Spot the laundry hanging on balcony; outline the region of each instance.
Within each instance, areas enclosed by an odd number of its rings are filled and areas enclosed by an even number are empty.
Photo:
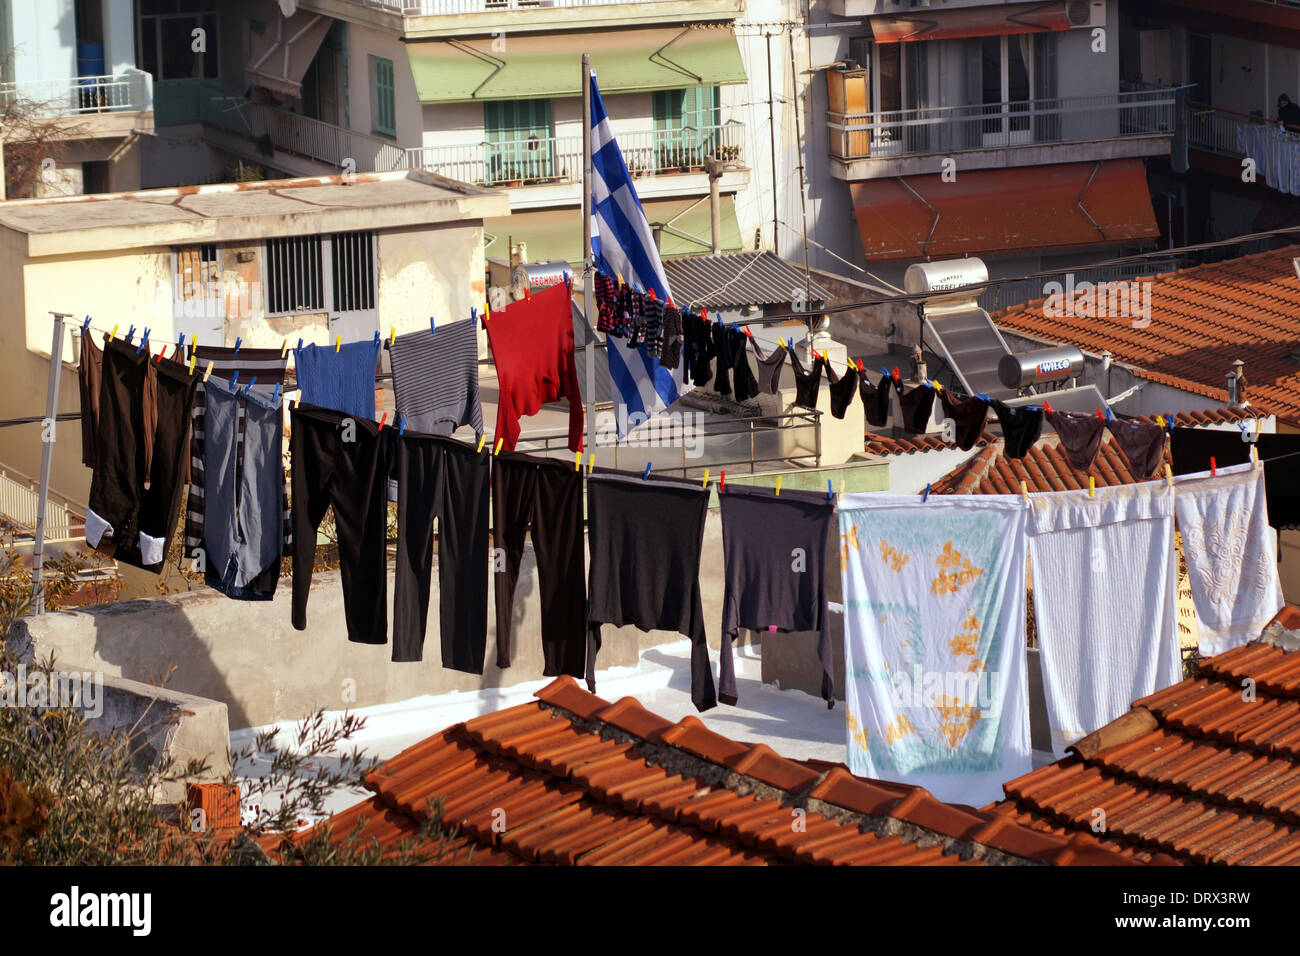
[[[1252,126],[1238,126],[1237,131],[1237,150],[1244,156],[1254,161],[1257,175],[1262,174],[1265,182],[1269,187],[1290,195],[1300,195],[1300,136],[1273,124],[1260,123]]]

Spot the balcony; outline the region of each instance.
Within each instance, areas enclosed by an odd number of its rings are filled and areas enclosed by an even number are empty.
[[[24,104],[36,115],[66,121],[58,124],[58,139],[83,139],[121,137],[133,132],[152,132],[154,127],[153,114],[152,76],[134,68],[120,75],[76,77],[47,81],[15,83],[0,83],[0,106],[7,109],[16,104]]]
[[[1167,153],[1174,130],[1176,97],[1172,89],[1146,89],[1099,95],[869,113],[827,113],[830,153],[834,175],[847,181],[942,172],[942,160],[956,156],[959,169],[1000,168],[1058,162],[1087,161]]]
[[[511,195],[514,208],[577,203],[583,172],[582,136],[578,135],[502,142],[415,148],[406,150],[407,166],[477,185],[492,187],[551,187],[525,190]],[[738,121],[715,126],[672,130],[646,130],[617,133],[617,140],[640,197],[707,193],[709,183],[703,166],[706,155],[738,165],[743,163],[744,125]],[[731,192],[748,182],[748,170],[734,168],[724,173],[720,189]]]
[[[409,38],[432,38],[498,31],[526,32],[570,28],[587,28],[732,20],[744,13],[744,0],[300,0],[302,9],[382,29],[394,30]]]
[[[1188,100],[1185,107],[1189,148],[1196,149],[1225,156],[1242,157],[1254,149],[1253,137],[1263,130],[1281,130],[1277,123],[1262,116],[1242,113],[1194,101]],[[1300,143],[1300,130],[1289,128],[1282,134]]]

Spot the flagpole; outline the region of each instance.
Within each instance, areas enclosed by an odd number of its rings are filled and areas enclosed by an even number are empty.
[[[585,347],[586,356],[587,430],[587,453],[594,456],[596,446],[595,417],[595,367],[596,339],[595,324],[592,320],[594,291],[593,287],[594,273],[591,245],[591,184],[593,177],[591,138],[591,84],[590,55],[584,52],[581,63],[583,106],[583,153],[584,167],[582,204],[583,226],[583,288],[584,306],[583,311],[588,337]]]

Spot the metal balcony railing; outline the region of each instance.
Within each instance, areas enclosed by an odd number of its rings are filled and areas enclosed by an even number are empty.
[[[1278,124],[1267,117],[1243,113],[1189,100],[1185,104],[1186,123],[1189,147],[1224,155],[1237,156],[1244,155],[1242,132],[1253,132],[1261,128],[1276,128]],[[1300,129],[1286,127],[1285,134],[1296,138],[1300,143]]]
[[[546,8],[569,8],[616,5],[634,2],[641,3],[666,2],[666,0],[350,0],[359,5],[389,13],[405,16],[429,16],[477,13],[492,13],[504,11]]]
[[[31,533],[35,527],[39,504],[38,485],[34,479],[9,469],[0,469],[0,514],[17,526],[21,534]],[[84,532],[84,518],[77,513],[69,501],[52,496],[46,501],[45,533],[47,542],[67,541]]]
[[[997,148],[1009,148],[1151,136],[1171,136],[1174,130],[1176,97],[1173,89],[1150,89],[1077,97],[1046,98],[1024,101],[853,114],[827,112],[830,155],[842,159],[890,159],[904,156]]]
[[[117,76],[88,76],[46,81],[0,83],[0,104],[6,108],[15,102],[29,103],[43,114],[55,116],[73,116],[116,111],[152,111],[152,77],[148,73],[132,68]]]
[[[493,186],[512,186],[548,183],[579,183],[582,175],[582,139],[580,135],[460,145],[421,147],[406,150],[407,167],[420,169],[476,185]],[[733,161],[743,161],[743,123],[735,122],[714,126],[671,130],[647,130],[617,133],[617,139],[632,177],[701,171],[706,156]]]

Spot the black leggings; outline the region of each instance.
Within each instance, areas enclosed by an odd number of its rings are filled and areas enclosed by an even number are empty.
[[[157,382],[157,421],[152,434],[153,452],[150,468],[145,467],[146,425],[144,403],[149,354],[118,339],[105,345],[100,392],[100,410],[97,440],[98,455],[89,498],[88,536],[94,536],[93,547],[121,562],[155,572],[161,570],[177,518],[188,444],[188,432],[197,376],[188,373],[183,365],[169,360],[154,363]]]
[[[292,625],[297,631],[306,629],[306,607],[312,579],[318,527],[332,505],[335,518],[348,640],[359,643],[382,644],[387,642],[386,563],[387,513],[386,484],[394,452],[393,429],[379,430],[377,423],[340,412],[300,403],[291,410],[293,573]]]
[[[393,661],[402,662],[421,661],[427,621],[432,563],[433,519],[438,518],[438,549],[442,667],[482,675],[486,644],[488,569],[488,496],[490,456],[454,439],[408,432],[397,440],[398,532],[395,595]]]
[[[544,676],[584,676],[586,630],[585,615],[586,585],[584,574],[583,481],[581,473],[563,461],[504,452],[495,458],[492,487],[495,545],[504,552],[505,568],[497,568],[495,582],[497,663],[502,669],[510,666],[513,599],[517,584],[526,531],[531,527],[539,578]]]

